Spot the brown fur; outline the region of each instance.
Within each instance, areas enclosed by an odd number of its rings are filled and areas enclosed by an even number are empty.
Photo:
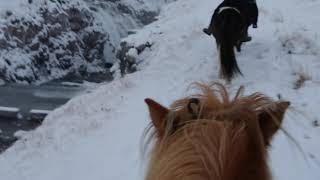
[[[267,147],[272,137],[280,127],[285,112],[289,105],[289,102],[275,102],[260,93],[256,93],[249,96],[242,96],[243,88],[240,88],[235,97],[231,99],[225,87],[220,84],[216,84],[209,86],[198,84],[203,93],[179,100],[173,103],[169,109],[150,99],[146,99],[149,109],[154,130],[151,138],[155,140],[146,176],[146,180],[255,180],[270,180],[270,174],[267,164]],[[192,98],[198,99],[200,103],[190,104]],[[191,107],[192,114],[188,108]],[[196,111],[196,117],[193,115]]]

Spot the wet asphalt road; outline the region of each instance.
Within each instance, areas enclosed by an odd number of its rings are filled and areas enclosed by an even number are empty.
[[[71,98],[77,95],[86,89],[80,86],[64,85],[60,83],[50,83],[48,84],[39,86],[33,85],[19,85],[15,84],[0,86],[0,107],[14,107],[20,109],[20,113],[19,118],[14,118],[0,117],[0,152],[1,152],[11,145],[16,139],[14,136],[14,133],[19,130],[30,130],[35,128],[41,124],[39,122],[31,121],[29,113],[31,109],[52,110],[64,104]]]

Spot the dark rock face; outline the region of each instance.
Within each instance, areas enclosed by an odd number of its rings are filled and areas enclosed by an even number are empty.
[[[120,43],[120,47],[118,51],[117,52],[116,56],[119,61],[121,76],[124,76],[125,74],[132,73],[138,70],[136,68],[138,64],[136,54],[137,56],[139,55],[147,48],[151,48],[152,46],[153,45],[148,42],[135,46],[131,45],[124,41]],[[133,54],[129,54],[131,53],[129,51],[135,52]]]
[[[19,82],[30,83],[43,82],[62,77],[69,74],[77,74],[80,76],[85,76],[91,73],[108,72],[116,58],[116,49],[121,37],[128,35],[129,28],[136,28],[154,21],[158,13],[157,11],[150,11],[143,9],[138,10],[131,6],[123,3],[119,0],[86,0],[82,3],[79,1],[72,2],[63,0],[52,0],[40,2],[29,0],[28,3],[35,11],[30,13],[27,17],[16,15],[14,11],[8,11],[4,14],[3,19],[0,23],[0,78],[7,82]],[[107,24],[100,16],[102,12],[109,14],[112,21],[113,17],[119,21],[123,20],[123,23]],[[112,33],[110,29],[115,29]]]
[[[148,24],[149,24],[157,20],[156,17],[159,14],[156,12],[142,10],[138,12],[137,17],[139,20],[140,18],[141,23],[145,25]]]

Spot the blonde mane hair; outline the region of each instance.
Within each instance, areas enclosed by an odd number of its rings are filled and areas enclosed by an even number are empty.
[[[194,95],[175,101],[168,109],[158,103],[150,99],[146,99],[149,109],[152,122],[149,130],[150,134],[149,138],[154,141],[146,176],[146,180],[245,180],[270,180],[270,175],[266,161],[267,153],[267,147],[272,137],[280,127],[285,111],[289,107],[289,102],[278,101],[274,101],[262,94],[257,93],[247,96],[243,96],[243,87],[240,87],[235,96],[231,98],[225,87],[220,84],[215,83],[209,86],[201,84],[196,84],[201,90],[200,94]]]

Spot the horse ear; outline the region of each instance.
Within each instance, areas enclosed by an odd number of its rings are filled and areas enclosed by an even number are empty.
[[[286,111],[290,105],[290,102],[285,101],[281,101],[281,102],[276,103],[275,107],[269,108],[265,108],[258,114],[260,129],[261,127],[262,134],[266,145],[270,145],[269,144],[273,136],[279,129],[283,120],[284,116],[284,115]]]
[[[164,135],[165,131],[165,124],[164,120],[167,115],[168,115],[169,111],[170,110],[155,101],[151,99],[147,98],[146,100],[145,98],[145,102],[148,106],[151,119],[153,124],[156,129],[159,136],[160,136]]]

